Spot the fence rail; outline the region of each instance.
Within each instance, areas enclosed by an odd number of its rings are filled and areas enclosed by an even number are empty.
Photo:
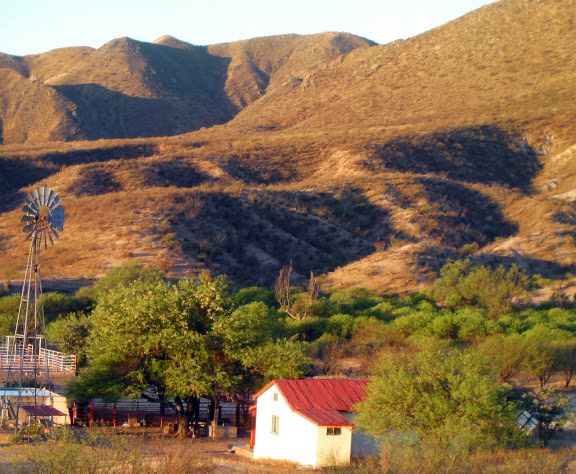
[[[76,356],[64,354],[57,351],[41,348],[39,354],[35,355],[29,351],[25,351],[24,355],[11,353],[8,353],[8,347],[4,345],[0,345],[0,371],[17,370],[32,371],[45,369],[54,372],[70,372],[76,370]]]
[[[168,423],[177,423],[177,413],[170,405],[166,405],[162,413],[158,403],[152,403],[144,399],[122,400],[115,403],[107,403],[102,400],[97,400],[84,404],[72,403],[68,407],[72,424],[77,424],[91,426],[95,424],[105,426],[163,426]],[[228,402],[220,402],[219,421],[238,426],[246,423],[250,416],[248,409],[251,402],[236,403]],[[208,412],[209,400],[201,397],[200,404],[200,421],[207,422],[209,418]]]

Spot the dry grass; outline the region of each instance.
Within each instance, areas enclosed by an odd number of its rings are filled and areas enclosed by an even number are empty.
[[[250,472],[290,472],[298,469],[294,463],[275,461],[255,461],[229,453],[227,448],[231,444],[244,444],[248,439],[242,438],[219,440],[204,438],[182,440],[164,435],[157,429],[138,430],[93,428],[89,430],[81,429],[73,429],[74,437],[58,435],[59,440],[50,440],[33,444],[10,445],[8,441],[9,435],[5,434],[0,445],[0,473],[35,472],[85,473],[92,472],[162,473],[167,474],[225,472],[229,471]]]

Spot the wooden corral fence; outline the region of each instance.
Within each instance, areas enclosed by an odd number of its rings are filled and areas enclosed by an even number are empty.
[[[31,372],[37,369],[47,369],[53,372],[76,372],[76,356],[64,354],[57,351],[41,348],[38,355],[33,355],[31,351],[28,351],[23,355],[8,354],[8,346],[3,344],[0,347],[0,371],[17,370],[21,370]]]
[[[123,400],[112,403],[108,403],[102,400],[97,399],[89,403],[81,404],[75,402],[67,406],[70,414],[71,425],[98,426],[109,426],[113,427],[124,426],[134,427],[138,426],[155,427],[163,427],[170,423],[177,423],[177,412],[168,405],[163,406],[165,412],[161,413],[160,403],[151,402],[145,399]],[[234,403],[225,401],[219,403],[220,410],[219,417],[219,422],[239,427],[245,424],[250,420],[249,407],[252,403],[251,401]],[[206,422],[210,419],[208,414],[210,403],[209,399],[201,398],[200,403],[200,421]]]

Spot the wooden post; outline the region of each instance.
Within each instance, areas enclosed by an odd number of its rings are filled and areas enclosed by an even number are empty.
[[[89,427],[93,427],[92,426],[94,411],[94,406],[92,400],[90,403],[89,421]]]
[[[116,402],[114,402],[113,407],[113,427],[117,428],[117,407]]]
[[[255,444],[256,419],[256,405],[252,405],[254,406],[250,407],[250,411],[252,415],[251,426],[251,435],[249,449],[253,449]]]

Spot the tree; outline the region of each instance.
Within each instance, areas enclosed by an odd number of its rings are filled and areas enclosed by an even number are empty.
[[[98,300],[100,296],[111,290],[114,290],[121,286],[129,286],[138,281],[148,282],[151,283],[161,281],[165,279],[165,275],[156,267],[146,268],[135,262],[130,262],[116,267],[109,271],[106,275],[95,282],[93,286],[81,288],[75,295],[77,299],[81,299]]]
[[[458,308],[470,305],[478,305],[487,309],[490,317],[497,317],[510,311],[515,300],[526,293],[529,283],[529,277],[514,264],[508,271],[501,265],[494,269],[488,266],[472,265],[470,259],[465,260],[450,261],[440,270],[440,276],[435,282],[431,290],[432,295],[436,300],[441,301],[449,308]]]
[[[549,387],[541,387],[523,395],[523,400],[526,411],[531,414],[537,424],[536,427],[540,444],[544,447],[546,447],[553,433],[572,417],[571,413],[570,400],[555,388]]]
[[[92,329],[86,351],[90,364],[70,387],[73,397],[81,399],[89,399],[98,396],[107,399],[116,399],[124,397],[143,397],[162,402],[166,399],[169,380],[166,373],[171,358],[177,355],[190,323],[201,324],[200,315],[185,303],[187,294],[173,290],[168,283],[162,281],[154,282],[138,281],[130,285],[112,289],[100,295],[98,304],[91,316]],[[179,414],[179,426],[189,426],[184,421],[184,403],[178,393],[174,400]],[[193,404],[193,396],[190,396],[188,405]]]
[[[365,400],[357,405],[358,413],[357,424],[374,436],[383,438],[392,443],[406,445],[417,445],[454,453],[481,448],[488,448],[510,440],[515,432],[516,405],[507,399],[508,388],[499,382],[499,376],[487,359],[477,352],[469,350],[463,351],[455,349],[437,348],[427,349],[412,355],[384,353],[372,377]]]
[[[275,292],[277,301],[284,312],[294,319],[301,320],[309,316],[312,308],[318,297],[319,291],[319,286],[313,273],[311,272],[308,288],[306,293],[301,293],[295,296],[290,284],[293,267],[292,260],[289,265],[281,269],[275,285]]]
[[[556,354],[556,360],[558,365],[558,369],[564,372],[565,380],[565,387],[569,387],[571,381],[576,372],[576,340],[571,340],[569,341],[558,341],[554,344],[553,348]]]
[[[20,295],[18,294],[11,295],[0,297],[0,334],[9,335],[14,335],[16,320],[18,314],[20,302]]]
[[[501,335],[497,334],[488,337],[478,345],[478,349],[484,356],[490,360],[493,365],[494,369],[498,371],[501,383],[507,383],[525,367],[526,360],[530,351],[530,342],[520,335],[515,334],[509,335]]]
[[[162,280],[152,281],[140,281],[102,293],[91,317],[92,330],[86,351],[90,363],[71,387],[71,393],[77,398],[87,399],[98,396],[109,399],[131,396],[147,398],[154,401],[165,402],[171,399],[178,413],[180,437],[187,436],[189,423],[198,419],[198,405],[200,396],[209,396],[216,404],[219,395],[233,393],[252,381],[257,374],[261,379],[273,373],[260,370],[255,366],[264,364],[255,354],[248,363],[243,357],[260,347],[275,346],[268,308],[262,303],[253,303],[233,311],[224,276],[213,280],[207,276],[198,281],[185,280],[173,285]],[[279,366],[290,367],[294,358],[302,357],[302,352],[274,347]],[[269,352],[260,357],[270,357]]]
[[[537,377],[542,388],[547,383],[559,368],[559,360],[560,354],[556,351],[554,346],[560,341],[565,340],[569,340],[574,337],[570,332],[543,324],[539,324],[522,334],[528,343],[526,354],[523,365],[524,370],[530,374]]]
[[[69,354],[73,354],[77,356],[77,366],[82,367],[85,363],[86,358],[85,349],[88,336],[91,328],[89,318],[86,314],[80,312],[78,313],[71,313],[52,322],[46,327],[46,336],[48,341],[52,343],[57,343],[60,351]]]
[[[346,348],[344,343],[337,337],[331,334],[324,334],[323,336],[312,344],[311,356],[312,356],[314,363],[314,371],[316,374],[324,376],[337,374],[337,369],[346,354]]]

